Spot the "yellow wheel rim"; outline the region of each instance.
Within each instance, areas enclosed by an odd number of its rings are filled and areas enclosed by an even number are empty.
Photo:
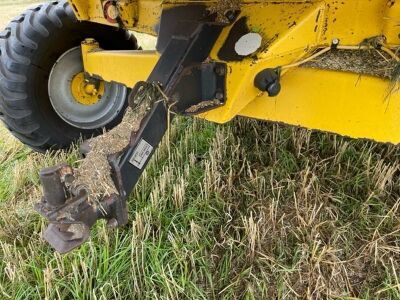
[[[71,83],[71,89],[72,95],[77,102],[83,105],[87,105],[88,106],[93,105],[99,102],[103,95],[104,95],[105,85],[103,81],[99,81],[97,85],[93,83],[87,82],[87,81],[83,72],[81,72],[74,76]]]
[[[81,47],[78,46],[67,51],[61,56],[54,65],[50,73],[48,83],[48,92],[50,101],[53,108],[59,117],[64,121],[74,127],[88,130],[102,128],[108,124],[118,116],[122,111],[126,102],[128,90],[126,86],[112,82],[108,82],[87,77],[82,64],[82,54]]]

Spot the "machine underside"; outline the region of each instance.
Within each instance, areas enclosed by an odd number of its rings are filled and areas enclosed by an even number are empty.
[[[45,196],[37,208],[52,223],[44,236],[59,252],[68,252],[88,239],[90,227],[99,219],[107,219],[114,225],[121,226],[127,223],[126,200],[165,133],[174,115],[194,115],[216,123],[225,123],[237,116],[241,116],[289,124],[317,130],[327,131],[355,138],[364,138],[386,143],[400,144],[400,97],[397,84],[400,77],[398,49],[400,45],[400,2],[386,0],[308,1],[198,1],[102,0],[69,0],[78,19],[142,32],[158,36],[157,51],[130,50],[126,51],[105,51],[89,36],[81,45],[85,76],[106,82],[115,82],[133,89],[130,98],[130,110],[143,112],[143,118],[135,119],[141,125],[133,130],[129,143],[120,151],[107,155],[115,191],[94,196],[93,188],[77,184],[74,170],[66,165],[44,170],[41,175]]]

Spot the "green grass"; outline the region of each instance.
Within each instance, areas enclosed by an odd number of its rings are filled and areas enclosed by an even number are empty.
[[[97,225],[89,242],[78,250],[64,256],[57,255],[39,238],[45,224],[30,208],[40,197],[37,175],[39,168],[67,159],[71,162],[77,159],[76,152],[42,156],[31,152],[17,143],[2,143],[0,149],[6,160],[0,176],[0,193],[9,196],[0,203],[0,281],[0,294],[6,299],[124,299],[128,298],[149,299],[266,299],[321,298],[400,299],[399,270],[400,238],[398,207],[400,203],[399,174],[400,151],[396,147],[360,141],[278,125],[241,119],[223,127],[197,120],[179,118],[175,123],[169,141],[164,142],[130,199],[130,225],[115,231],[108,230],[102,222]],[[2,172],[16,168],[22,172]]]
[[[34,153],[22,145],[0,127],[0,299],[297,299],[400,299],[400,220],[399,216],[400,194],[400,149],[394,146],[356,140],[279,125],[242,119],[220,126],[194,119],[176,118],[169,139],[165,140],[129,200],[130,222],[128,226],[112,231],[101,222],[94,228],[90,241],[79,249],[64,256],[57,255],[40,237],[47,223],[33,211],[33,205],[41,196],[37,173],[41,168],[64,161],[72,163],[79,159],[76,151],[43,155]]]

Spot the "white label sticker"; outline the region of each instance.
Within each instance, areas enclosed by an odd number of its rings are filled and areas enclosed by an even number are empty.
[[[154,148],[147,142],[145,140],[141,139],[133,153],[133,154],[129,162],[133,165],[139,169],[142,169],[145,164],[146,163]]]
[[[262,37],[260,34],[256,33],[248,33],[240,38],[235,45],[235,52],[241,56],[247,56],[254,53],[255,52],[261,47],[262,43]]]

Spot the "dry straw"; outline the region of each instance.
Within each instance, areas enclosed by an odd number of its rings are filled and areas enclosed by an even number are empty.
[[[139,88],[132,102],[132,107],[128,107],[121,123],[111,130],[103,134],[88,141],[90,151],[85,158],[81,161],[79,166],[75,171],[75,176],[74,187],[83,186],[89,191],[91,201],[98,200],[102,197],[118,193],[111,175],[111,167],[108,160],[108,156],[121,152],[128,146],[132,134],[136,133],[140,128],[141,123],[143,119],[152,107],[155,102],[164,100],[155,84],[148,84]]]

